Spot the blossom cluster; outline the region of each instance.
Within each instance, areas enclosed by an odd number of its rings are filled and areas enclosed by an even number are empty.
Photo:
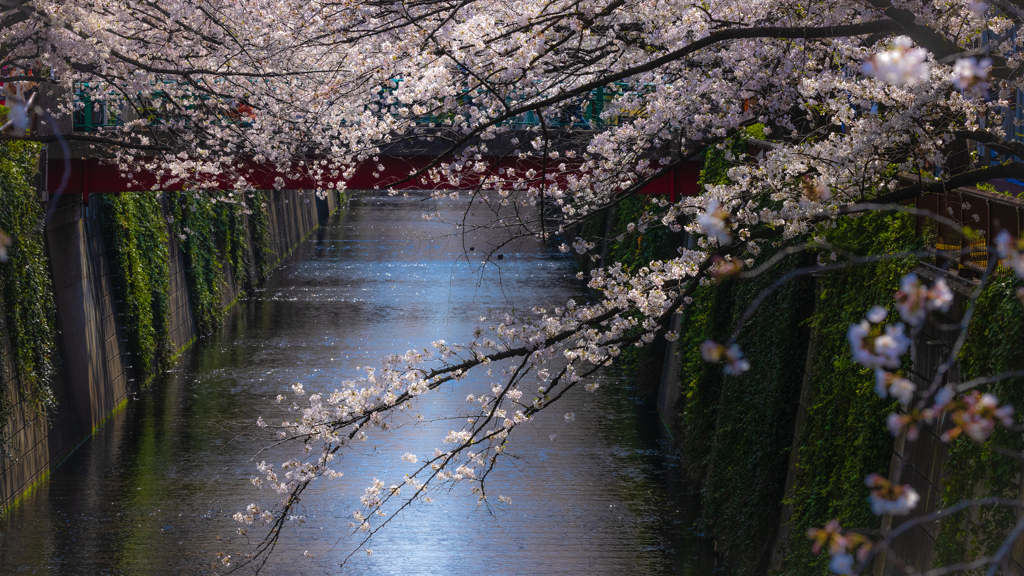
[[[906,36],[899,36],[893,40],[891,49],[876,54],[863,65],[864,73],[894,85],[914,84],[929,79],[931,65],[928,61],[929,53],[926,49],[913,46],[913,40]]]
[[[410,475],[396,482],[374,481],[354,512],[353,529],[374,532],[391,501],[428,500],[430,485],[466,485],[485,500],[484,479],[519,427],[576,385],[596,393],[593,371],[614,361],[624,347],[679,337],[667,327],[700,285],[749,272],[763,248],[819,234],[842,218],[901,192],[899,173],[955,177],[967,139],[1011,147],[1001,123],[987,120],[1002,115],[1024,78],[1004,73],[1024,65],[1023,41],[1010,33],[1015,20],[977,2],[951,2],[940,11],[918,2],[901,2],[891,11],[869,4],[813,2],[798,11],[782,0],[614,3],[614,9],[570,0],[499,2],[338,2],[317,0],[163,0],[157,5],[121,0],[32,0],[30,10],[5,11],[5,70],[20,70],[10,86],[8,128],[19,136],[33,125],[32,114],[72,117],[76,103],[29,96],[42,85],[66,92],[86,89],[111,120],[97,133],[64,135],[108,150],[126,182],[157,189],[224,190],[219,201],[248,204],[256,187],[284,188],[310,181],[320,194],[347,187],[359,170],[393,193],[409,183],[432,191],[435,198],[484,204],[495,211],[493,222],[468,229],[546,241],[572,237],[576,226],[661,177],[678,193],[682,164],[717,149],[729,164],[724,177],[703,182],[698,194],[651,199],[652,209],[628,225],[627,235],[663,229],[692,236],[676,254],[628,269],[619,263],[590,271],[586,282],[599,301],[492,316],[467,345],[436,341],[431,348],[392,355],[333,390],[307,390],[300,382],[279,399],[283,416],[258,421],[278,440],[301,447],[283,463],[259,465],[252,483],[282,496],[274,516],[290,514],[290,503],[315,479],[337,475],[335,456],[341,448],[418,417],[420,399],[477,371],[489,374],[487,386],[469,395],[463,412],[432,453],[405,455]],[[889,310],[875,307],[847,332],[855,361],[875,372],[875,390],[904,406],[888,420],[891,430],[908,436],[947,413],[960,431],[978,440],[1009,420],[1012,409],[981,393],[955,399],[950,387],[924,386],[899,369],[916,333],[931,313],[949,310],[954,296],[941,278],[929,284],[908,274],[894,300],[902,321],[884,324]],[[834,568],[851,570],[853,552],[867,545],[834,525],[812,537],[833,549]],[[701,355],[734,376],[754,368],[736,343],[704,343]],[[393,168],[383,157],[408,145],[437,155],[419,171]],[[1000,258],[1024,277],[1022,245],[1004,232],[995,239]],[[560,242],[562,251],[594,259],[599,242],[580,238]],[[736,155],[734,146],[756,124],[760,151]],[[246,526],[265,520],[267,507],[249,507],[237,517]],[[906,12],[912,15],[912,28],[894,18]],[[1020,164],[1009,158],[1000,171]]]
[[[940,388],[930,395],[931,405],[909,407],[918,387],[911,380],[888,370],[900,367],[902,356],[911,348],[911,338],[905,334],[905,325],[901,323],[886,325],[883,330],[880,324],[889,313],[882,306],[876,306],[867,312],[867,318],[849,327],[848,336],[855,362],[875,370],[876,378],[875,392],[882,398],[893,397],[907,410],[889,415],[887,425],[894,436],[905,431],[909,439],[915,440],[922,425],[934,423],[942,414],[950,414],[955,426],[942,433],[942,438],[947,441],[964,432],[978,442],[985,441],[994,430],[997,422],[1011,427],[1014,408],[1008,405],[1000,406],[995,396],[974,391],[957,399],[949,386]],[[910,273],[903,277],[895,296],[896,306],[902,319],[918,330],[926,319],[927,313],[933,310],[947,311],[951,306],[955,298],[943,278],[937,278],[930,287],[923,285],[916,274]],[[1000,254],[1012,258],[1008,235],[1001,235],[998,241]]]
[[[705,362],[713,363],[726,362],[724,373],[731,375],[738,375],[748,371],[750,368],[750,364],[737,344],[732,344],[727,348],[723,345],[708,340],[701,344],[701,355]]]
[[[872,512],[877,515],[908,515],[915,507],[921,498],[914,488],[908,485],[897,485],[877,474],[870,474],[865,481],[866,485],[872,489],[869,498]]]
[[[953,294],[942,277],[937,278],[931,287],[927,287],[922,284],[916,274],[910,273],[903,278],[895,297],[897,308],[902,318],[913,327],[920,327],[926,319],[927,313],[934,310],[947,311],[953,303]]]
[[[857,560],[864,561],[871,552],[872,542],[864,536],[855,532],[845,532],[837,520],[831,520],[822,528],[810,528],[807,535],[813,541],[812,550],[813,554],[819,554],[824,547],[828,546],[828,552],[831,557],[828,569],[837,574],[852,574]]]

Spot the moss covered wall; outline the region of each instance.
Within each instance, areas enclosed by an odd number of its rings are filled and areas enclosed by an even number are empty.
[[[806,534],[808,528],[822,525],[835,517],[845,527],[869,530],[879,528],[879,520],[869,509],[864,478],[871,473],[888,474],[893,439],[885,425],[886,416],[897,408],[895,401],[879,398],[874,391],[875,378],[871,371],[854,363],[846,337],[849,325],[859,321],[870,307],[877,304],[891,307],[900,279],[918,264],[915,258],[902,258],[870,264],[855,266],[819,276],[815,293],[815,308],[809,324],[814,331],[815,345],[808,362],[811,369],[808,393],[803,399],[806,415],[797,437],[794,481],[785,500],[792,513],[789,523],[788,538],[781,542],[780,562],[776,567],[780,574],[806,575],[827,573],[827,556],[812,556]],[[830,243],[856,254],[895,254],[921,247],[922,243],[915,235],[913,221],[907,217],[888,215],[870,215],[846,221],[828,235]],[[903,367],[909,374],[910,362]]]
[[[262,280],[300,241],[341,204],[337,194],[319,200],[309,191],[260,192],[265,210],[248,218],[236,208],[208,208],[209,213],[191,210],[193,199],[167,194],[160,198],[140,193],[92,197],[86,207],[77,196],[61,198],[45,228],[39,228],[49,255],[42,260],[54,287],[50,295],[24,301],[52,304],[59,333],[49,413],[34,410],[35,398],[17,391],[20,381],[7,379],[12,416],[3,430],[10,439],[7,452],[0,454],[0,512],[16,501],[124,403],[130,394],[151,379],[178,351],[217,326],[225,309],[247,288]],[[3,357],[11,364],[14,350],[6,328],[3,333]],[[41,215],[47,206],[34,201],[35,188],[24,189]],[[25,181],[31,181],[34,164],[22,162]],[[198,228],[204,235],[184,233]]]
[[[1014,418],[1019,427],[1015,432],[999,426],[986,442],[979,444],[962,435],[949,444],[947,457],[941,461],[941,504],[946,505],[970,498],[997,496],[1012,498],[1024,498],[1024,469],[1020,461],[1005,454],[1024,454],[1024,442],[1019,425],[1024,419],[1024,378],[1017,377],[980,385],[977,390],[994,394],[1001,400],[1018,408]],[[970,325],[958,368],[964,380],[1024,369],[1024,322],[1020,322],[1024,307],[1018,293],[1024,286],[1024,282],[1005,269],[999,272],[978,298],[974,322]],[[945,566],[994,554],[1020,517],[1019,511],[1006,507],[980,509],[975,508],[958,513],[943,523],[935,541],[935,565]],[[1011,553],[1012,562],[1005,574],[1024,573],[1024,542],[1018,540]]]
[[[60,365],[53,278],[50,273],[45,230],[41,225],[45,208],[38,203],[34,180],[39,145],[7,142],[0,144],[0,228],[6,235],[0,237],[0,247],[7,246],[6,234],[11,235],[5,261],[0,264],[0,312],[2,372],[0,376],[0,494],[10,493],[38,477],[38,469],[45,465],[44,453],[49,442],[66,443],[74,436],[73,423],[67,408],[70,404],[64,373],[58,369]]]
[[[784,259],[775,270],[755,279],[726,281],[701,287],[679,319],[680,339],[668,348],[670,370],[663,371],[657,349],[629,350],[619,364],[641,382],[659,381],[659,406],[680,451],[684,467],[704,496],[700,530],[713,536],[726,573],[748,575],[770,574],[801,576],[829,574],[827,555],[814,556],[806,536],[807,529],[837,518],[845,528],[873,531],[890,529],[869,508],[864,478],[873,472],[894,478],[897,472],[922,495],[921,514],[969,497],[996,495],[1020,497],[1023,473],[1019,463],[998,454],[991,444],[1019,453],[1024,447],[1020,435],[1001,432],[983,446],[962,438],[948,447],[930,430],[914,443],[892,438],[885,425],[886,416],[899,408],[894,401],[877,397],[873,373],[853,363],[846,332],[875,304],[891,307],[900,279],[909,272],[934,276],[916,257],[899,257],[793,280],[769,297],[740,333],[739,343],[752,363],[751,372],[732,378],[700,358],[699,347],[704,340],[725,341],[753,297],[783,273],[830,254],[807,254]],[[965,378],[1024,368],[1022,305],[1015,293],[1021,282],[1000,275],[985,291],[959,363]],[[1009,510],[970,511],[910,532],[894,545],[893,552],[924,569],[990,553],[1017,519]],[[626,231],[626,225],[651,207],[648,200],[631,198],[572,232],[594,242],[605,240],[605,265],[617,261],[632,269],[672,254],[683,240],[659,229]],[[874,213],[844,221],[837,228],[823,232],[830,244],[857,255],[899,254],[923,248],[926,243],[907,216]],[[929,318],[901,371],[910,378],[929,377],[950,347],[972,284],[952,277],[947,281],[959,291],[953,311]],[[1009,379],[990,390],[1015,405],[1024,405],[1021,382]],[[878,562],[874,569],[877,575],[900,573],[893,562]],[[1013,555],[1022,564],[1024,544]],[[782,247],[766,248],[760,260]]]

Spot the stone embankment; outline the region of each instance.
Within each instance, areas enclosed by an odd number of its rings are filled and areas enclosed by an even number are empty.
[[[45,414],[19,396],[9,334],[5,328],[2,338],[5,388],[14,408],[5,429],[6,451],[0,455],[0,512],[7,509],[49,473],[129,399],[152,374],[140,374],[133,361],[124,307],[117,297],[114,256],[100,220],[102,198],[96,194],[84,205],[79,195],[62,196],[46,224],[45,237],[59,332],[57,370],[52,386],[56,404]],[[262,238],[257,239],[251,219],[245,221],[245,230],[235,235],[246,243],[245,254],[266,249],[264,269],[274,267],[341,205],[342,197],[334,193],[320,199],[311,191],[265,191],[264,196]],[[182,247],[183,238],[173,233],[168,223],[169,305],[169,343],[175,355],[185,349],[200,335]],[[234,269],[229,259],[217,255],[220,271],[220,307],[229,308],[243,292],[246,273]],[[161,200],[160,208],[165,218],[169,216],[166,198]],[[262,240],[262,248],[252,245]]]
[[[864,478],[874,473],[913,487],[922,496],[914,514],[925,515],[956,502],[988,496],[1024,498],[1024,468],[1008,455],[1024,449],[1019,433],[997,430],[989,442],[979,445],[963,435],[948,444],[938,436],[953,425],[945,419],[923,430],[916,442],[889,434],[886,416],[904,409],[894,400],[876,394],[874,373],[853,362],[846,331],[876,304],[891,309],[887,322],[898,322],[893,299],[903,277],[911,272],[929,284],[942,275],[956,296],[948,312],[935,312],[913,336],[913,344],[899,372],[925,390],[955,349],[970,299],[978,300],[963,346],[943,380],[953,382],[1024,369],[1020,346],[1024,336],[1017,291],[1023,284],[1004,269],[997,272],[981,290],[980,278],[989,256],[980,243],[922,215],[874,214],[844,221],[824,233],[828,242],[850,254],[902,254],[932,252],[927,258],[909,256],[795,277],[775,289],[739,331],[737,341],[752,365],[749,373],[732,377],[702,360],[698,349],[704,340],[727,341],[758,294],[787,272],[830,260],[829,254],[798,253],[781,260],[772,270],[748,280],[727,279],[698,287],[689,306],[671,320],[679,340],[657,339],[652,347],[623,350],[619,363],[634,376],[637,395],[652,400],[679,450],[681,468],[701,494],[703,513],[697,529],[713,538],[726,573],[751,576],[827,574],[828,554],[813,555],[806,531],[836,518],[845,528],[887,534],[907,518],[877,517],[870,510]],[[879,576],[900,574],[903,561],[923,571],[991,554],[1020,515],[972,507],[941,520],[912,527],[895,540],[886,559],[873,563],[872,572]],[[596,258],[577,258],[582,270],[613,263],[635,272],[652,261],[674,257],[680,246],[693,246],[694,238],[657,227],[628,227],[655,208],[644,198],[628,198],[565,235],[570,242],[577,235],[597,244]],[[981,230],[988,239],[1002,228],[1019,237],[1024,231],[1024,199],[975,189],[963,189],[918,200],[917,209],[942,214]],[[1008,379],[978,386],[1021,410],[1024,395],[1021,379]],[[1010,554],[1013,570],[1024,573],[1024,543],[1018,542]],[[787,245],[767,245],[756,261],[761,262]]]

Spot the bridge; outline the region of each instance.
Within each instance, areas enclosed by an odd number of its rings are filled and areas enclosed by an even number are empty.
[[[150,174],[135,174],[131,179],[123,177],[118,169],[107,160],[111,154],[88,145],[72,146],[70,157],[66,158],[58,146],[51,146],[45,165],[45,189],[51,194],[56,193],[67,175],[67,181],[62,193],[80,194],[86,202],[90,195],[154,189],[158,180]],[[344,182],[349,189],[395,188],[401,190],[467,190],[479,187],[481,176],[470,176],[455,184],[445,181],[435,183],[421,179],[398,183],[400,177],[425,168],[446,150],[438,139],[412,138],[402,142],[384,146],[376,158],[359,164],[353,176]],[[75,107],[70,128],[73,132],[100,136],[138,118],[136,108],[117,95],[104,93],[84,83],[74,85]],[[621,94],[628,93],[628,85],[593,91],[574,105],[566,106],[558,116],[544,119],[548,128],[563,133],[590,131],[617,124],[635,113],[602,118],[605,106]],[[508,170],[545,172],[554,170],[539,157],[521,159],[513,155],[512,138],[527,142],[537,136],[530,129],[540,127],[540,119],[532,112],[527,112],[505,123],[505,142],[489,143],[491,154],[483,159],[493,171]],[[677,164],[672,170],[649,183],[640,193],[667,196],[673,201],[683,196],[697,195],[701,163],[693,161]],[[279,179],[283,179],[285,189],[309,189],[319,187],[312,176],[289,177],[272,164],[245,159],[235,167],[247,174],[250,184],[259,189],[281,188]],[[424,116],[416,120],[417,129],[429,133],[438,133],[444,130],[432,128],[443,121],[435,116]],[[217,189],[232,189],[235,185],[226,177],[214,180]],[[243,124],[246,112],[243,105],[235,105],[234,120]],[[307,172],[302,162],[295,162],[288,174],[302,174]],[[180,184],[158,186],[162,190],[179,190]],[[564,183],[564,174],[553,177],[555,182]],[[571,160],[562,159],[570,171],[574,168]],[[160,118],[153,117],[150,123],[160,123]]]

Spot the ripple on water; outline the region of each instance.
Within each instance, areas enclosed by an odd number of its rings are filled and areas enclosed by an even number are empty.
[[[480,257],[465,258],[463,246],[475,246],[477,255],[493,247],[495,239],[442,237],[448,229],[420,217],[425,204],[417,199],[374,197],[358,199],[314,234],[254,297],[236,307],[219,333],[186,353],[177,367],[112,418],[0,524],[0,573],[75,574],[206,574],[224,539],[238,538],[230,516],[260,495],[248,483],[257,444],[236,424],[278,414],[271,399],[300,380],[308,391],[331,388],[383,354],[428,345],[431,340],[465,341],[481,317],[500,310],[586,299],[569,259],[528,240],[501,248],[505,258],[480,267]],[[357,554],[344,573],[367,575],[445,574],[706,574],[714,570],[707,541],[694,535],[697,501],[681,478],[678,463],[666,450],[657,418],[638,405],[619,376],[606,373],[597,392],[567,395],[561,408],[540,416],[515,440],[511,451],[522,459],[509,461],[491,478],[491,493],[512,496],[514,506],[487,511],[462,489],[400,514],[373,542],[374,555]],[[373,477],[399,481],[409,465],[397,458],[402,452],[431,452],[449,425],[441,421],[399,431],[399,437],[376,436],[342,459],[343,479],[323,483],[305,497],[306,526],[287,532],[264,574],[331,575],[354,543],[347,526],[359,495]],[[484,383],[469,378],[450,390],[435,394],[419,409],[429,416],[443,414],[462,403],[467,389]],[[457,222],[461,206],[442,202],[435,207],[449,220]],[[575,411],[577,420],[567,426],[561,413]]]

